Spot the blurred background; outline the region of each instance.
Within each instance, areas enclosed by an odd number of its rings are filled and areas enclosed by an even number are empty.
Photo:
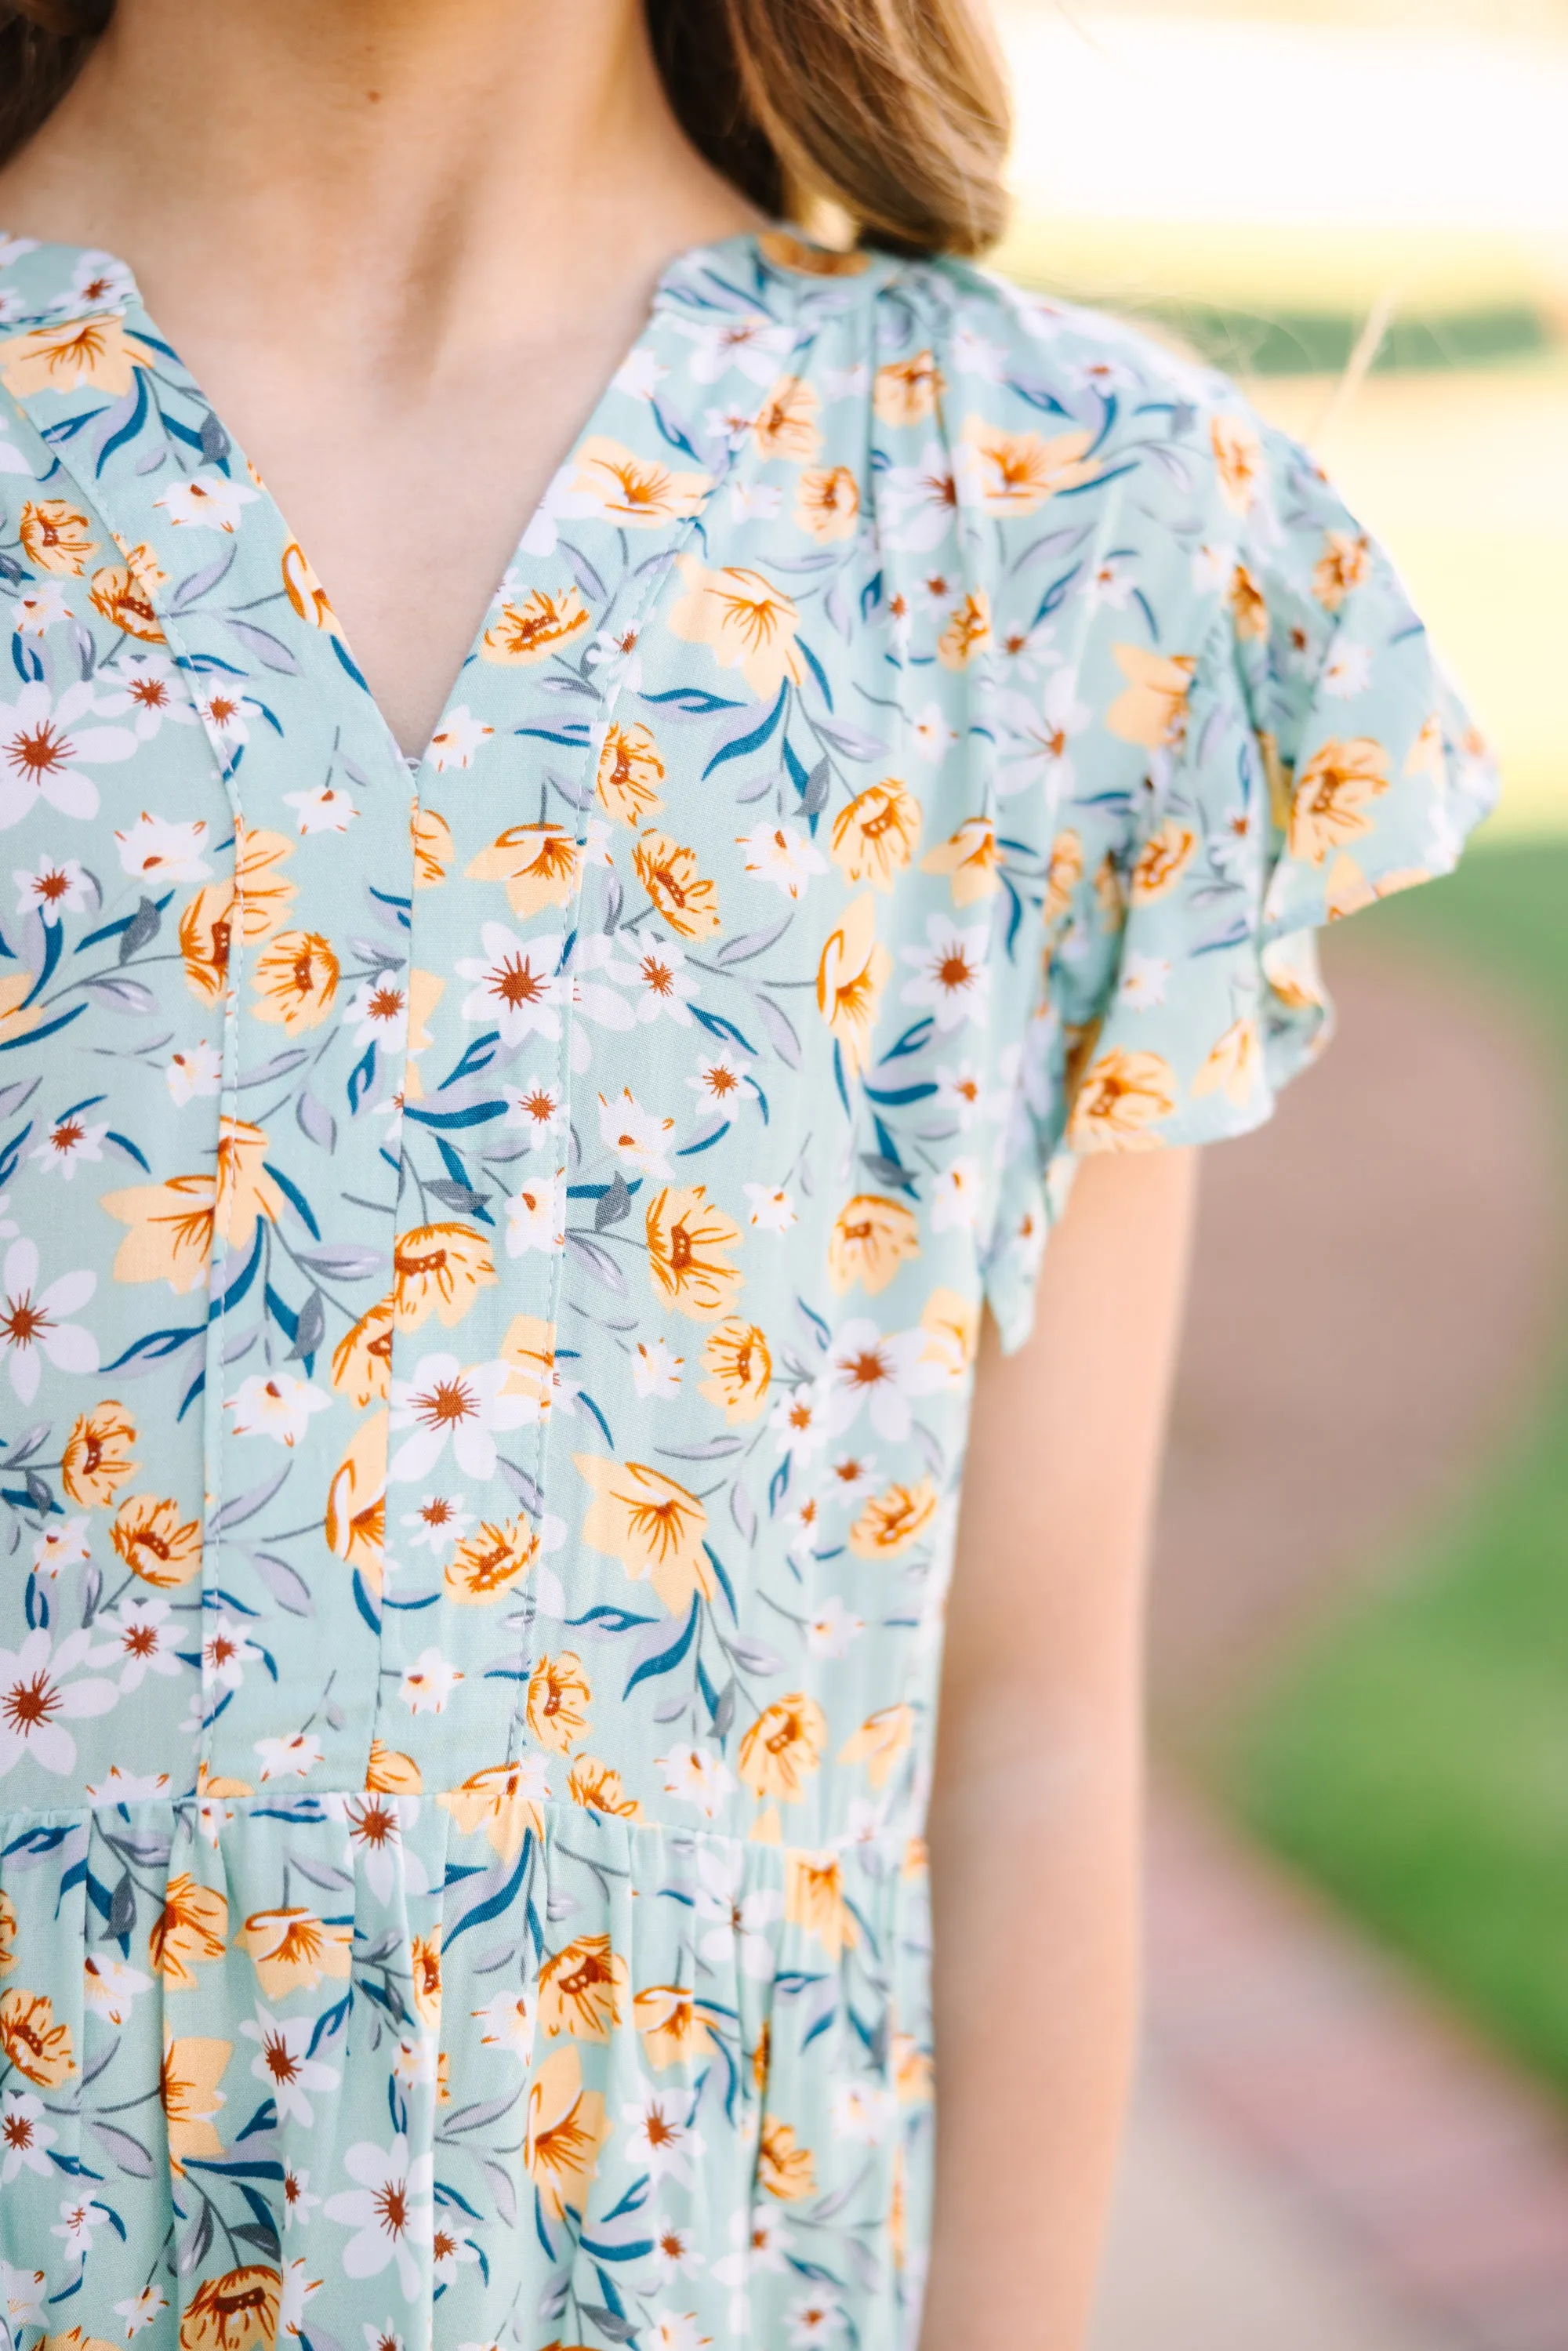
[[[1506,799],[1458,877],[1362,915],[1326,945],[1342,1033],[1270,1130],[1208,1155],[1194,1303],[1156,1558],[1149,2000],[1145,2057],[1095,2351],[1568,2351],[1568,0],[1000,0],[997,14],[1017,82],[1016,224],[999,263],[1025,283],[1111,306],[1195,344],[1240,377],[1263,411],[1306,439],[1396,558],[1504,761]]]

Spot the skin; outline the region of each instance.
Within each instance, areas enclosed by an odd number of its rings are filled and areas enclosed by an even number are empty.
[[[748,204],[687,145],[664,102],[632,0],[121,0],[110,30],[62,108],[0,178],[0,219],[10,232],[109,249],[133,266],[152,312],[265,476],[331,597],[376,699],[406,751],[423,748],[528,517],[643,321],[660,268],[680,249],[760,225]],[[1071,2351],[1082,2342],[1134,2034],[1143,1571],[1191,1220],[1193,1170],[1187,1154],[1091,1161],[1048,1252],[1035,1338],[1011,1360],[984,1344],[954,1584],[931,1828],[940,2060],[939,2210],[922,2351],[969,2351],[979,2310],[988,2337],[1029,2351]]]

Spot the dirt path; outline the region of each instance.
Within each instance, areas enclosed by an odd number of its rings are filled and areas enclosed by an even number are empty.
[[[1321,1064],[1290,1089],[1268,1128],[1206,1154],[1197,1263],[1156,1552],[1153,1671],[1157,1710],[1176,1731],[1242,1686],[1353,1581],[1376,1576],[1397,1540],[1456,1493],[1527,1402],[1561,1312],[1563,1179],[1552,1112],[1515,1006],[1443,969],[1348,938],[1334,941],[1331,975],[1342,1027]]]

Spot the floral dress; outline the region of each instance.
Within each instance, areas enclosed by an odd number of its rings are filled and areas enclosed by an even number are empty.
[[[1254,1126],[1324,1031],[1312,928],[1451,865],[1493,778],[1392,571],[1299,447],[1262,429],[1229,384],[1127,330],[955,264],[827,254],[780,230],[685,254],[525,533],[421,761],[400,756],[304,550],[110,256],[0,245],[0,2322],[17,2351],[139,2340],[144,2351],[502,2346],[906,2346],[917,2329],[932,2133],[925,1811],[944,1606],[982,1305],[1018,1345],[1046,1234],[1082,1154],[1201,1142]]]

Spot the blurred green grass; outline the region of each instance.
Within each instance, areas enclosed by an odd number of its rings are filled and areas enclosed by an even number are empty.
[[[1568,1301],[1559,1346],[1531,1416],[1446,1523],[1423,1529],[1372,1598],[1354,1604],[1254,1700],[1221,1765],[1228,1796],[1257,1834],[1320,1883],[1508,2046],[1568,2094]],[[1568,1148],[1568,841],[1480,844],[1454,879],[1374,911],[1385,946],[1439,955],[1516,996],[1540,1051],[1542,1081],[1555,1096]]]

